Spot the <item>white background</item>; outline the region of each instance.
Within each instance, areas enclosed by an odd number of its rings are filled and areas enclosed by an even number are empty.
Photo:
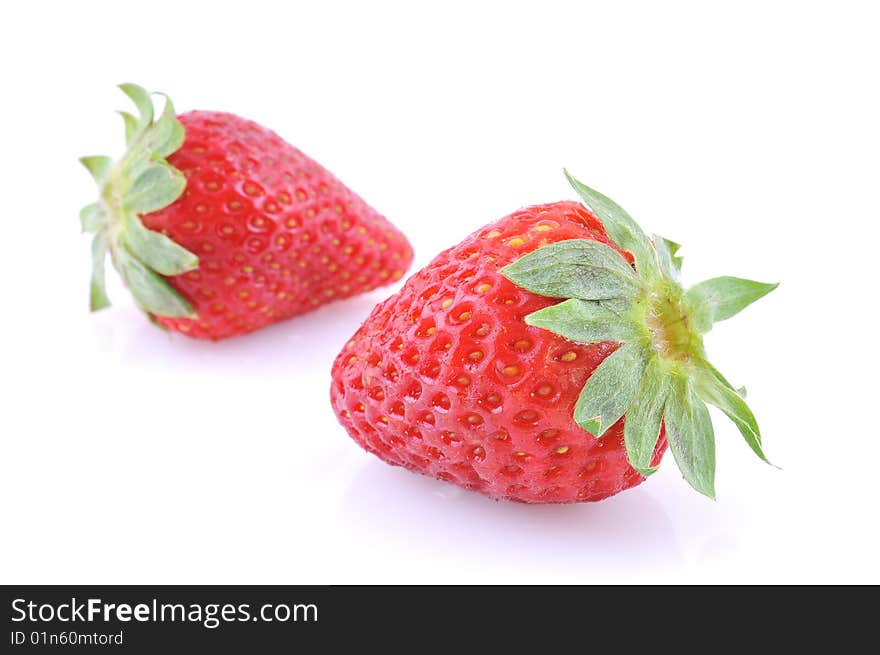
[[[878,567],[877,266],[880,159],[877,16],[869,2],[604,3],[260,3],[7,3],[0,12],[3,318],[0,371],[0,582],[11,583],[712,582],[880,582]],[[709,334],[706,344],[715,363],[735,384],[745,384],[777,471],[754,459],[733,426],[717,416],[718,502],[698,497],[681,479],[671,459],[644,485],[596,505],[524,506],[493,501],[383,464],[360,450],[336,423],[328,399],[330,361],[388,288],[240,338],[214,344],[161,333],[140,316],[111,271],[113,308],[92,316],[87,312],[88,239],[78,233],[78,211],[96,193],[77,156],[121,151],[123,123],[111,112],[127,103],[114,85],[127,80],[170,93],[179,109],[231,110],[270,127],[320,161],[409,234],[420,265],[479,226],[524,205],[573,197],[561,174],[562,167],[621,202],[645,227],[684,244],[686,282],[726,273],[783,284],[776,292]]]

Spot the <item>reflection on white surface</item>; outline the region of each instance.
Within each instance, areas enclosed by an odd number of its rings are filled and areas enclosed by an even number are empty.
[[[410,568],[429,565],[438,570],[423,572],[437,580],[465,582],[473,570],[501,582],[509,575],[516,579],[590,582],[607,580],[610,568],[622,575],[620,568],[608,559],[630,563],[624,577],[634,579],[659,567],[673,574],[682,567],[682,552],[677,545],[674,528],[662,506],[647,493],[637,488],[601,503],[569,505],[529,505],[498,501],[411,472],[370,462],[355,474],[343,498],[340,519],[351,540],[396,554],[395,565]],[[382,578],[374,571],[374,580]]]

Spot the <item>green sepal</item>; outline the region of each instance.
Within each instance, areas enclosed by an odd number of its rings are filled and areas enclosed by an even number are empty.
[[[129,191],[124,197],[123,202],[126,209],[138,213],[148,213],[162,209],[172,203],[182,194],[186,184],[186,179],[178,170],[160,160],[156,160],[147,165],[134,181]]]
[[[165,107],[153,130],[149,134],[149,148],[157,157],[164,158],[178,150],[182,145],[185,139],[185,130],[177,118],[172,101],[168,96],[165,96]]]
[[[674,242],[658,235],[654,235],[652,240],[661,270],[671,279],[680,282],[680,277],[682,265],[682,257],[675,255],[681,246]]]
[[[684,377],[676,377],[666,403],[664,419],[668,443],[678,467],[686,481],[697,491],[711,498],[715,498],[714,480],[715,476],[715,454],[714,431],[709,413],[704,402],[694,390],[690,381]]]
[[[735,277],[725,276],[703,281],[689,288],[686,293],[686,297],[692,306],[698,306],[704,309],[699,326],[702,332],[708,331],[712,324],[730,318],[752,303],[768,294],[777,287],[779,283],[763,283]]]
[[[761,436],[757,421],[742,395],[710,364],[706,361],[702,361],[698,364],[695,382],[696,392],[702,400],[720,409],[736,425],[746,442],[756,455],[766,463],[771,464],[763,451]]]
[[[134,297],[136,302],[141,309],[147,312],[168,317],[183,317],[192,318],[196,316],[190,303],[163,278],[145,265],[124,246],[112,250],[114,266],[120,274]]]
[[[79,160],[92,176],[94,180],[99,186],[103,185],[110,173],[113,167],[113,161],[110,157],[104,156],[88,156],[83,157]]]
[[[105,227],[108,219],[107,214],[103,206],[99,203],[94,203],[84,206],[80,212],[81,229],[85,233],[96,233]]]
[[[197,268],[199,263],[198,257],[161,233],[147,229],[135,215],[127,214],[124,219],[122,238],[129,251],[150,269],[162,275],[170,276],[178,275]]]
[[[640,292],[640,282],[632,268],[618,252],[605,244],[595,240],[573,239],[550,244],[524,256],[501,270],[502,274],[517,285],[539,295],[560,298],[576,298],[584,300],[601,300],[613,298],[635,298]]]
[[[152,100],[149,93],[143,88],[135,84],[129,83],[123,83],[118,86],[134,103],[139,113],[138,120],[138,131],[143,130],[153,123],[154,110]]]
[[[605,301],[590,301],[578,299],[570,299],[529,314],[524,321],[529,325],[546,329],[568,339],[583,343],[597,343],[607,341],[625,341],[638,337],[641,332],[640,326],[628,315]]]
[[[622,417],[635,398],[648,356],[645,344],[638,342],[630,342],[624,344],[608,357],[604,359],[588,379],[580,394],[574,410],[574,418],[578,425],[597,438],[602,436],[607,430]]]
[[[655,356],[648,359],[641,377],[636,395],[627,411],[624,429],[624,440],[629,463],[643,475],[647,476],[656,471],[656,467],[650,466],[659,437],[665,404],[669,392],[670,378],[664,374],[659,358]]]
[[[91,249],[92,255],[92,273],[90,287],[90,311],[94,312],[109,306],[110,302],[106,294],[105,281],[105,262],[109,247],[106,236],[103,232],[99,232],[93,237]]]
[[[638,225],[625,210],[612,200],[574,178],[565,170],[565,175],[571,185],[587,206],[593,211],[603,224],[607,233],[618,246],[631,252],[635,258],[637,270],[643,275],[656,271],[657,266],[653,247],[648,238]]]
[[[197,268],[199,264],[198,257],[164,235],[145,227],[139,215],[157,211],[176,201],[186,189],[185,176],[163,159],[179,149],[185,138],[183,126],[177,118],[172,102],[166,97],[164,109],[157,119],[150,94],[137,84],[123,84],[119,87],[134,103],[137,109],[137,117],[127,112],[119,112],[125,124],[127,151],[116,163],[107,157],[86,157],[81,160],[99,186],[101,200],[84,208],[80,215],[83,231],[95,233],[91,295],[93,309],[109,305],[104,290],[104,257],[109,249],[114,264],[140,307],[150,314],[177,317],[194,317],[192,305],[162,277],[178,275]]]
[[[122,111],[116,112],[121,116],[124,122],[125,130],[125,141],[127,145],[131,144],[138,134],[140,128],[138,119],[128,112]]]

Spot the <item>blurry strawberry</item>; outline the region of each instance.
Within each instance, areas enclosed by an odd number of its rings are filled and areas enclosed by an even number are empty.
[[[200,338],[220,339],[245,333],[314,308],[329,301],[352,296],[398,280],[412,262],[412,249],[402,233],[317,163],[267,129],[232,114],[196,110],[177,117],[168,98],[163,113],[155,121],[151,96],[137,85],[120,85],[138,108],[139,118],[123,112],[128,150],[116,163],[107,157],[89,157],[81,159],[99,185],[100,199],[80,212],[84,230],[94,234],[91,306],[93,311],[109,305],[104,289],[104,263],[107,252],[139,306],[162,327]]]
[[[567,201],[525,208],[479,230],[410,278],[400,292],[378,306],[336,359],[332,372],[331,400],[340,422],[360,445],[386,461],[499,498],[535,503],[600,500],[638,484],[656,469],[668,443],[686,480],[701,493],[714,496],[714,437],[705,402],[716,405],[735,422],[753,450],[763,459],[757,422],[742,398],[706,360],[701,336],[716,322],[727,318],[776,287],[735,278],[716,278],[684,290],[679,282],[678,246],[658,237],[650,241],[629,216],[610,199],[569,178],[589,208]]]

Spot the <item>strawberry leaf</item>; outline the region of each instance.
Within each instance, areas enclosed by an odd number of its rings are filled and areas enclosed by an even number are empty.
[[[543,328],[577,342],[588,343],[595,343],[607,341],[626,341],[638,337],[641,333],[640,326],[626,314],[622,314],[602,301],[589,301],[578,299],[570,299],[529,314],[524,321],[529,325]]]
[[[125,130],[125,139],[126,145],[130,145],[138,135],[139,131],[139,126],[138,119],[129,113],[124,111],[118,111],[117,113],[121,116],[124,122]]]
[[[139,113],[138,121],[137,125],[138,131],[145,129],[153,123],[153,103],[148,92],[137,84],[125,83],[118,86],[134,103]]]
[[[602,362],[590,376],[581,392],[574,410],[574,418],[578,425],[594,436],[599,437],[622,417],[635,398],[647,358],[647,354],[644,343],[630,342],[624,344]]]
[[[609,198],[573,178],[568,172],[564,171],[568,181],[584,202],[596,215],[604,225],[605,229],[616,245],[631,252],[636,260],[636,267],[642,275],[648,274],[656,270],[656,259],[652,245],[643,231],[626,211]]]
[[[133,255],[149,268],[160,274],[170,276],[181,274],[194,269],[198,267],[198,257],[173,241],[163,234],[145,228],[139,219],[129,213],[124,220],[124,227],[123,238],[126,245]]]
[[[180,172],[167,164],[156,161],[146,167],[144,171],[139,174],[125,198],[125,207],[136,213],[146,213],[159,210],[174,202],[182,193],[186,185],[186,180]]]
[[[95,233],[102,229],[106,224],[107,220],[106,212],[100,203],[92,203],[82,208],[80,212],[80,216],[82,231],[86,233]]]
[[[646,364],[635,396],[627,412],[624,429],[624,440],[629,461],[632,466],[643,475],[648,476],[657,470],[650,466],[659,436],[663,412],[670,385],[670,379],[662,370],[659,357],[651,357]]]
[[[680,276],[682,264],[682,258],[675,255],[681,246],[676,243],[657,235],[653,235],[653,243],[661,269],[667,277],[680,283]]]
[[[149,313],[170,317],[195,317],[193,309],[189,302],[185,299],[165,280],[141,262],[123,245],[113,251],[113,260],[116,268],[124,280],[140,308]]]
[[[695,490],[711,498],[715,497],[714,483],[715,473],[715,455],[714,432],[708,411],[704,403],[694,391],[688,379],[679,377],[675,381],[666,404],[664,419],[669,447],[684,478]]]
[[[687,289],[686,296],[692,304],[699,304],[709,309],[707,317],[711,324],[730,318],[752,303],[766,295],[776,288],[779,284],[768,284],[740,278],[725,276],[704,281]]]
[[[718,408],[732,420],[739,430],[746,442],[759,458],[769,464],[770,463],[763,451],[761,437],[756,419],[744,399],[720,373],[706,361],[702,361],[699,366],[696,381],[696,392],[702,400]]]
[[[618,252],[605,244],[593,240],[575,239],[550,244],[526,255],[502,269],[501,273],[517,285],[539,295],[560,298],[576,298],[584,300],[600,300],[614,298],[631,298],[636,296],[640,289],[639,280],[632,268]]]
[[[90,156],[80,158],[80,161],[92,176],[95,182],[100,186],[104,184],[113,166],[113,162],[110,157],[102,156]]]
[[[149,133],[148,148],[157,156],[163,158],[168,156],[179,149],[184,142],[185,134],[184,128],[176,116],[171,99],[166,96],[165,107],[153,130]]]
[[[109,247],[105,233],[98,233],[93,237],[92,244],[92,260],[93,264],[90,288],[90,311],[94,312],[109,306],[110,302],[107,296],[105,286],[105,262]]]

